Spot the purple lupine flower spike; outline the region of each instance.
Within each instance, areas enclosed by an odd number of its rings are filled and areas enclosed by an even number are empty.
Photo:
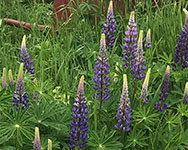
[[[145,77],[145,74],[143,73],[146,69],[146,65],[145,67],[146,64],[145,59],[143,53],[143,45],[142,41],[143,37],[143,30],[140,30],[138,42],[137,55],[135,61],[132,65],[132,73],[136,79],[140,80]]]
[[[31,65],[33,61],[31,60],[26,47],[26,37],[24,34],[21,47],[21,59],[20,60],[23,64],[24,62],[24,73],[27,72],[33,74],[34,74],[34,71],[33,71],[35,67],[32,65]]]
[[[41,150],[40,138],[39,129],[38,127],[35,127],[35,137],[34,141],[33,150]]]
[[[118,110],[116,117],[118,120],[117,125],[116,123],[115,128],[119,128],[120,130],[124,132],[126,131],[130,131],[130,125],[132,121],[131,120],[132,115],[131,114],[132,108],[131,110],[130,103],[130,98],[128,96],[128,89],[127,76],[125,73],[123,76],[123,86],[121,98],[120,97],[120,102]]]
[[[183,103],[188,104],[188,83],[187,81],[185,88],[183,100]]]
[[[160,95],[160,99],[159,97],[160,102],[156,102],[155,105],[155,109],[159,109],[157,110],[161,111],[164,109],[167,109],[168,108],[168,104],[166,103],[165,102],[165,101],[168,97],[169,86],[170,76],[170,66],[168,65],[166,69],[165,76],[163,81],[161,90]]]
[[[148,97],[147,99],[148,93],[148,88],[149,80],[151,69],[150,67],[148,70],[143,84],[141,93],[140,98],[141,98],[143,102],[148,103]]]
[[[12,71],[10,68],[8,72],[9,81],[11,86],[14,86],[14,82],[13,78]]]
[[[188,11],[185,9],[182,10],[184,11],[186,16],[186,20],[183,27],[180,35],[179,38],[176,49],[174,59],[174,64],[173,64],[176,69],[176,66],[181,66],[182,68],[182,70],[187,67],[188,67]]]
[[[114,35],[116,31],[115,29],[116,23],[114,18],[113,9],[113,1],[111,0],[109,5],[107,14],[107,18],[106,22],[103,27],[102,32],[105,33],[106,37],[106,41],[107,45],[111,47],[111,49],[114,45],[115,37],[115,35]]]
[[[145,46],[146,48],[150,48],[151,46],[151,29],[148,29],[146,38],[146,42]]]
[[[125,31],[125,35],[126,37],[124,38],[125,44],[123,46],[124,49],[122,61],[124,61],[125,64],[124,65],[125,68],[128,68],[129,64],[131,67],[134,63],[135,64],[137,45],[137,34],[138,34],[136,25],[135,21],[135,17],[134,12],[133,10],[130,15],[129,21],[127,27],[127,31]]]
[[[103,33],[101,37],[100,46],[100,50],[99,55],[101,55],[97,57],[96,67],[95,68],[95,72],[94,70],[95,75],[93,79],[94,79],[95,85],[93,87],[96,91],[97,93],[94,94],[94,98],[100,100],[102,106],[102,101],[104,100],[108,100],[110,97],[110,89],[108,88],[110,84],[110,77],[107,75],[111,72],[107,69],[111,66],[108,64],[109,58],[107,56],[106,47],[105,38],[105,34]],[[100,107],[102,107],[101,105]]]
[[[2,81],[2,88],[8,88],[7,79],[7,77],[6,68],[3,68],[3,72]]]
[[[78,147],[83,148],[81,147],[85,147],[87,142],[87,138],[88,134],[87,135],[88,129],[87,119],[88,121],[87,113],[88,115],[87,106],[88,108],[86,99],[85,101],[84,90],[84,76],[82,76],[80,80],[80,82],[78,86],[77,97],[76,95],[75,101],[73,105],[74,106],[72,115],[73,121],[71,123],[71,127],[72,129],[69,134],[70,134],[70,140],[69,147],[73,148]]]
[[[29,102],[27,91],[26,93],[23,82],[23,66],[24,66],[22,62],[20,65],[18,76],[16,87],[16,90],[14,91],[13,100],[13,106],[17,107],[16,108],[17,111],[19,109],[19,105],[21,105],[22,109],[24,110],[31,104],[27,103]]]

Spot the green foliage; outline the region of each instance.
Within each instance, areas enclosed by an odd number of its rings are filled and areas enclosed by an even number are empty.
[[[30,80],[31,75],[25,74],[24,79],[24,85],[29,96],[31,106],[25,111],[12,111],[13,108],[12,103],[13,93],[16,87],[9,87],[5,89],[0,88],[0,150],[26,150],[31,149],[34,142],[34,128],[38,126],[40,130],[41,144],[43,149],[47,149],[47,139],[51,139],[53,143],[53,150],[68,150],[69,136],[72,109],[72,105],[75,97],[79,79],[81,75],[85,75],[85,80],[84,84],[86,100],[88,101],[88,122],[89,128],[87,142],[87,147],[82,149],[93,150],[118,150],[122,149],[135,150],[183,150],[188,149],[188,107],[182,101],[185,84],[188,79],[188,68],[182,70],[180,65],[173,71],[173,60],[177,42],[180,33],[185,19],[185,16],[182,10],[183,5],[186,9],[188,5],[185,0],[180,0],[179,3],[168,0],[161,0],[156,3],[148,0],[142,1],[136,1],[134,6],[131,1],[122,0],[125,4],[125,17],[120,13],[114,12],[117,24],[116,31],[116,38],[113,49],[107,48],[108,56],[109,56],[111,84],[111,97],[108,101],[104,101],[102,112],[98,109],[100,103],[93,99],[93,74],[96,60],[99,50],[99,44],[101,33],[101,29],[105,21],[107,6],[102,13],[102,7],[103,1],[99,1],[99,6],[91,5],[91,1],[88,3],[82,3],[78,6],[77,10],[70,6],[72,18],[62,23],[58,22],[59,34],[51,34],[48,30],[40,31],[36,28],[34,24],[41,24],[53,26],[53,22],[52,15],[53,5],[51,0],[16,0],[12,1],[0,0],[0,18],[9,18],[31,23],[33,28],[31,32],[23,30],[23,27],[19,28],[7,25],[0,19],[0,74],[3,68],[12,69],[15,84],[19,66],[21,41],[24,34],[26,35],[27,48],[35,67],[35,76],[38,80],[37,86]],[[135,81],[132,77],[130,68],[125,70],[123,67],[122,56],[124,40],[123,40],[130,11],[135,10],[136,20],[139,32],[142,28],[145,37],[148,28],[151,28],[152,47],[148,49],[144,48],[144,55],[146,59],[147,68],[151,68],[151,72],[148,90],[149,104],[142,104],[139,98],[142,86],[143,80],[137,82],[137,91],[134,93],[134,85]],[[128,79],[129,94],[132,110],[132,120],[130,132],[122,134],[120,130],[115,130],[114,126],[117,122],[116,116],[122,89],[122,77],[126,72]],[[164,73],[167,65],[171,67],[169,96],[166,102],[170,105],[167,110],[160,112],[154,109],[154,103],[159,101],[159,95],[164,77]],[[39,92],[38,103],[32,99],[33,91]],[[89,12],[88,10],[93,10],[97,13]],[[118,62],[118,71],[116,68],[116,62]],[[133,99],[134,94],[137,96]]]

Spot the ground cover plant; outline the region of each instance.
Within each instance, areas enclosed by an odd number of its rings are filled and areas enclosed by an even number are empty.
[[[118,150],[123,149],[134,150],[184,150],[188,149],[188,64],[188,4],[185,0],[175,1],[134,1],[134,5],[126,6],[125,16],[114,10],[112,1],[106,1],[109,5],[105,10],[102,14],[100,2],[96,12],[87,12],[91,5],[82,2],[76,10],[71,7],[73,17],[63,23],[58,23],[58,33],[52,33],[47,29],[40,31],[34,24],[53,25],[52,13],[53,5],[48,1],[40,1],[18,0],[12,1],[0,0],[0,18],[12,18],[32,23],[33,31],[27,31],[21,28],[6,25],[1,19],[0,24],[0,68],[1,72],[0,103],[0,150],[26,150],[30,149],[39,150],[43,149],[54,150],[78,149],[93,150]]]

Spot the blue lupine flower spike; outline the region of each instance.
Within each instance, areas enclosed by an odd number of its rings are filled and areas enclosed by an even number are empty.
[[[151,46],[151,29],[148,29],[146,38],[146,42],[145,46],[146,48],[150,48]]]
[[[174,64],[173,64],[176,69],[177,66],[181,66],[181,68],[182,70],[187,67],[188,67],[188,11],[185,9],[183,9],[184,12],[186,16],[186,19],[180,35],[179,38],[176,48],[174,59]],[[176,70],[175,68],[174,70]]]
[[[130,15],[129,21],[127,27],[127,31],[125,31],[125,35],[126,37],[124,38],[125,44],[123,46],[124,49],[122,61],[124,61],[124,67],[127,68],[130,66],[132,71],[134,70],[132,69],[134,69],[132,65],[134,65],[136,60],[137,42],[137,35],[138,35],[135,19],[135,15],[133,10]]]
[[[132,73],[136,79],[140,80],[144,78],[145,76],[144,70],[145,71],[147,69],[145,65],[146,65],[145,59],[143,53],[143,41],[142,43],[143,35],[143,30],[140,30],[139,38],[138,41],[137,56],[135,61],[132,65]]]
[[[156,102],[155,105],[155,109],[158,109],[159,111],[163,111],[163,109],[167,109],[168,108],[168,104],[164,101],[168,98],[169,85],[170,77],[170,66],[168,65],[166,69],[165,76],[163,81],[161,90],[160,95],[160,99],[159,97],[160,102]]]
[[[26,91],[25,90],[23,82],[23,68],[24,64],[22,63],[21,62],[20,67],[17,80],[16,89],[14,92],[13,99],[13,106],[17,107],[16,108],[17,111],[20,108],[18,107],[22,107],[23,111],[24,110],[30,105],[29,102],[28,95]]]
[[[148,70],[143,84],[142,87],[140,98],[141,98],[143,102],[148,103],[149,102],[147,97],[148,95],[148,88],[150,75],[151,69],[150,67]]]
[[[9,81],[11,86],[14,86],[14,82],[13,78],[12,71],[10,68],[8,72]]]
[[[35,137],[34,141],[33,150],[41,150],[40,138],[39,129],[38,127],[35,127]]]
[[[88,115],[87,106],[88,108],[86,99],[85,101],[84,90],[84,76],[82,76],[80,80],[80,82],[78,86],[77,96],[76,97],[73,106],[74,106],[72,115],[73,121],[71,123],[71,127],[72,129],[69,134],[70,134],[70,140],[69,147],[73,148],[78,147],[83,148],[81,147],[85,147],[87,142],[87,138],[88,134],[87,135],[88,129],[87,119],[88,121],[87,113]]]
[[[120,130],[124,132],[126,131],[130,131],[130,125],[132,121],[131,120],[132,115],[131,114],[132,108],[131,110],[130,102],[130,98],[128,96],[128,89],[127,76],[125,73],[123,76],[123,85],[122,94],[120,100],[120,102],[118,110],[116,117],[118,120],[117,125],[116,123],[115,128],[119,128]]]
[[[24,34],[21,47],[21,59],[20,60],[23,64],[24,62],[24,74],[25,72],[29,73],[34,74],[34,70],[33,72],[34,68],[34,66],[32,64],[33,61],[31,60],[26,47],[26,37]]]
[[[104,32],[106,36],[106,41],[107,45],[111,47],[112,48],[114,46],[115,36],[114,34],[116,33],[115,26],[116,28],[116,23],[114,18],[113,7],[113,1],[111,0],[108,8],[107,17],[106,24],[105,22],[102,30],[103,34]]]
[[[98,62],[97,60],[96,65],[94,73],[95,75],[93,79],[94,79],[95,85],[93,87],[96,91],[95,95],[94,93],[94,98],[100,100],[101,102],[100,108],[101,106],[102,108],[102,101],[104,100],[108,100],[110,97],[110,89],[108,88],[110,84],[110,77],[107,75],[111,72],[107,69],[111,66],[108,64],[109,58],[107,56],[106,47],[105,38],[105,34],[102,34],[101,39],[99,56],[97,58]]]

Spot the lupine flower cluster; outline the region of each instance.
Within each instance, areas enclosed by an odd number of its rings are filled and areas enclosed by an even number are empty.
[[[16,87],[16,90],[14,91],[13,100],[13,106],[17,107],[16,108],[17,111],[19,109],[19,105],[21,105],[22,109],[24,110],[30,105],[29,102],[28,95],[26,91],[25,90],[23,82],[23,66],[24,66],[22,62],[20,65],[18,76]]]
[[[142,88],[140,98],[141,98],[143,102],[148,103],[149,102],[147,97],[148,95],[148,88],[149,80],[151,69],[152,68],[149,68],[146,75]]]
[[[101,55],[97,57],[97,60],[95,69],[94,73],[95,73],[94,79],[95,85],[93,87],[97,92],[98,93],[94,94],[94,98],[100,100],[102,102],[104,100],[108,100],[110,97],[110,89],[108,88],[110,84],[110,77],[107,75],[111,72],[107,69],[111,66],[108,64],[109,58],[107,56],[106,47],[105,38],[105,34],[102,34],[100,44],[100,50],[99,55]]]
[[[139,80],[140,80],[145,77],[144,71],[146,70],[146,66],[145,66],[146,64],[145,59],[143,53],[143,45],[142,41],[143,37],[143,30],[140,30],[138,42],[137,54],[136,59],[133,63],[132,66],[132,73],[135,78]]]
[[[187,81],[185,88],[183,100],[183,103],[188,104],[188,83]]]
[[[111,0],[109,6],[107,14],[107,18],[106,23],[105,23],[103,28],[102,30],[103,34],[104,32],[106,36],[106,44],[112,48],[114,46],[115,36],[116,35],[114,35],[116,31],[115,29],[116,23],[114,18],[113,9],[113,1]]]
[[[8,88],[7,79],[6,68],[3,68],[3,72],[2,81],[2,88]]]
[[[166,69],[165,75],[162,86],[160,94],[160,99],[159,97],[160,102],[156,102],[155,105],[155,109],[159,109],[157,110],[161,111],[164,109],[167,109],[168,108],[168,104],[166,103],[165,102],[165,101],[168,97],[169,86],[170,76],[170,66],[168,65]]]
[[[33,150],[41,150],[40,138],[39,129],[38,127],[35,127],[35,137],[34,141]]]
[[[123,75],[123,85],[122,94],[120,100],[120,102],[118,110],[116,117],[118,120],[117,125],[116,123],[115,128],[120,128],[120,130],[124,132],[126,131],[130,131],[130,125],[132,121],[131,120],[131,112],[132,110],[130,106],[130,98],[128,96],[128,90],[127,75]]]
[[[27,72],[33,74],[34,74],[34,70],[33,72],[34,68],[34,66],[32,64],[33,61],[31,60],[26,47],[26,37],[24,34],[21,47],[21,57],[20,61],[24,64],[24,73]]]
[[[125,64],[124,65],[125,68],[128,68],[129,65],[134,65],[136,60],[135,61],[136,57],[137,45],[137,36],[138,34],[136,25],[135,20],[134,11],[132,11],[130,15],[129,21],[127,27],[127,31],[125,31],[125,33],[126,37],[124,38],[125,44],[123,46],[124,49],[122,61],[124,61]],[[133,68],[132,69],[133,71]]]
[[[10,68],[8,72],[9,81],[11,86],[14,86],[14,82],[13,78],[12,71]]]
[[[87,140],[88,125],[87,124],[88,117],[87,116],[88,113],[87,108],[87,101],[85,100],[84,91],[84,76],[82,76],[80,80],[80,82],[78,86],[77,97],[76,95],[75,101],[73,105],[74,106],[72,115],[73,121],[71,122],[71,126],[72,130],[70,132],[70,140],[69,147],[73,148],[78,147],[80,147],[81,148],[86,146]]]
[[[174,60],[174,66],[176,67],[178,65],[182,67],[182,70],[187,67],[188,67],[188,11],[185,9],[182,10],[185,12],[186,16],[186,20],[182,29],[181,34],[179,37],[178,43],[176,48]]]
[[[151,46],[151,29],[148,29],[146,37],[146,42],[145,46],[146,48],[150,48]]]

